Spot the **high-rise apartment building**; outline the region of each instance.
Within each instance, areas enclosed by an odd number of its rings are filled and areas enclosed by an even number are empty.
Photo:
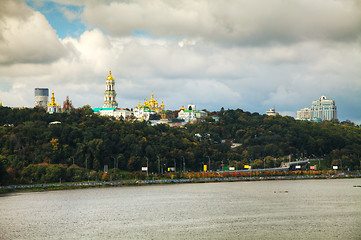
[[[312,108],[311,106],[312,115],[312,119],[319,119],[323,121],[332,120],[337,119],[337,109],[334,100],[327,99],[327,97],[326,96],[322,96],[317,100],[312,102]]]
[[[296,120],[311,120],[312,118],[312,112],[310,108],[305,108],[303,109],[302,109],[298,111],[297,110]]]
[[[49,95],[49,89],[47,88],[35,88],[34,92],[35,94],[35,107],[42,107],[46,109],[47,107]]]
[[[298,111],[297,110],[296,120],[303,120],[316,121],[320,122],[321,121],[328,121],[337,119],[337,108],[334,100],[327,99],[327,97],[326,96],[322,96],[317,100],[312,102],[312,107],[310,108],[305,108]]]

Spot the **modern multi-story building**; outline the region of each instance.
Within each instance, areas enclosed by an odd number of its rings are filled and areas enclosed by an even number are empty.
[[[35,88],[34,92],[35,94],[35,107],[42,107],[46,109],[47,107],[49,95],[49,89],[47,88]]]
[[[296,120],[309,120],[309,122],[312,118],[312,112],[310,108],[305,108],[303,109],[302,109],[298,111],[297,112],[296,116]]]
[[[337,108],[334,100],[329,99],[328,100],[326,96],[322,96],[317,100],[312,102],[312,104],[311,108],[306,108],[302,109],[299,111],[297,111],[296,120],[328,121],[335,120],[337,119]]]
[[[337,119],[337,109],[334,100],[327,99],[327,97],[326,96],[322,96],[317,100],[312,102],[312,105],[311,109],[312,113],[312,119],[319,119],[322,121],[332,120]]]

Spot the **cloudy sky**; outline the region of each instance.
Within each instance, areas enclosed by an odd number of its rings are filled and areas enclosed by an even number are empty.
[[[102,106],[106,79],[110,68],[116,81],[117,100],[120,107],[132,108],[149,97],[152,92],[159,101],[164,100],[167,109],[178,109],[181,105],[196,104],[198,109],[218,110],[222,107],[233,109],[240,108],[246,111],[263,113],[273,107],[283,115],[295,116],[297,110],[311,106],[312,102],[323,95],[336,101],[339,119],[361,123],[361,2],[357,0],[230,0],[226,1],[194,0],[95,1],[91,0],[75,1],[67,0],[40,1],[0,0],[0,101],[6,106],[21,106],[34,107],[34,88],[43,87],[55,92],[56,100],[61,104],[68,95],[76,108],[88,104],[94,107]]]

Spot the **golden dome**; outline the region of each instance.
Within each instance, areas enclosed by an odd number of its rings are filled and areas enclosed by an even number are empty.
[[[161,109],[162,108],[164,108],[165,107],[162,99]]]
[[[111,75],[111,71],[109,69],[109,75],[106,80],[114,80],[113,76]]]
[[[151,97],[151,99],[149,101],[150,104],[155,102],[154,98],[154,94],[152,92]]]

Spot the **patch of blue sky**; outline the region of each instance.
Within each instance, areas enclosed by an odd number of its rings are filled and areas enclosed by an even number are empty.
[[[36,11],[38,11],[44,15],[59,37],[63,39],[67,37],[78,37],[87,29],[85,25],[79,16],[83,11],[84,7],[75,5],[67,5],[54,2],[50,1],[45,1],[27,0],[25,3]]]
[[[136,29],[132,32],[132,36],[139,37],[151,38],[151,34],[147,31],[138,29]]]

